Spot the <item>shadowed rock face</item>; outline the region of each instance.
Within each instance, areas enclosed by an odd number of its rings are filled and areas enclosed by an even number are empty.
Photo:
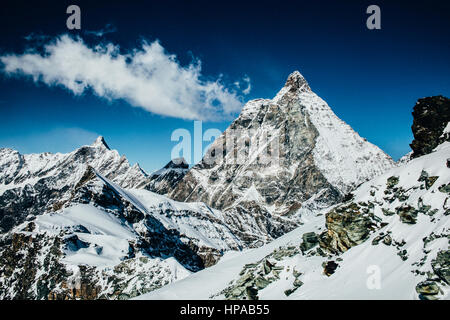
[[[412,114],[414,118],[412,128],[414,139],[410,145],[413,151],[412,158],[418,157],[422,155],[428,154],[436,147],[445,140],[450,142],[450,135],[443,135],[444,131],[450,119],[450,99],[442,96],[435,96],[419,99],[414,108]]]
[[[167,194],[170,190],[174,188],[179,181],[185,176],[188,171],[189,166],[184,158],[178,158],[172,160],[168,163],[161,169],[151,174],[149,178],[149,182],[143,187],[147,190],[161,194]]]

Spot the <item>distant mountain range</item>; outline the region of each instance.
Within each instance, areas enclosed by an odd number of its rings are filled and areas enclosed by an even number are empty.
[[[450,254],[448,250],[450,174],[450,150],[449,99],[441,96],[420,99],[414,109],[412,152],[396,163],[380,149],[363,138],[336,116],[328,105],[312,91],[303,76],[297,71],[289,76],[284,86],[274,98],[248,101],[239,116],[211,146],[202,160],[190,169],[183,159],[173,159],[163,168],[149,175],[108,146],[103,137],[68,154],[48,153],[23,155],[12,149],[0,149],[0,299],[127,299],[138,296],[142,298],[261,299],[379,298],[432,299],[448,297]],[[381,289],[367,288],[368,269],[381,272]]]

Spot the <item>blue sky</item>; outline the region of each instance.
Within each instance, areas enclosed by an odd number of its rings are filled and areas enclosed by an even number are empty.
[[[243,102],[255,98],[272,98],[292,71],[299,70],[305,77],[313,90],[327,102],[338,116],[352,126],[359,134],[380,147],[395,159],[408,152],[411,140],[412,108],[418,98],[438,94],[450,96],[450,22],[447,18],[450,6],[447,2],[430,1],[415,5],[405,1],[377,2],[381,9],[381,30],[368,30],[365,25],[368,1],[329,1],[225,2],[221,4],[211,1],[179,2],[105,1],[73,1],[43,2],[39,7],[30,9],[28,2],[18,2],[5,6],[0,13],[0,55],[20,54],[29,49],[39,50],[40,46],[64,34],[81,38],[86,48],[110,43],[120,47],[120,54],[124,55],[142,47],[143,40],[150,44],[158,39],[166,54],[176,55],[177,66],[184,68],[201,60],[200,82],[204,88],[219,79],[228,100],[235,98]],[[77,95],[62,86],[50,85],[19,76],[10,77],[0,72],[0,147],[11,147],[23,152],[68,152],[83,144],[90,144],[97,135],[103,135],[110,146],[128,157],[132,163],[137,162],[147,171],[156,170],[170,160],[171,150],[176,143],[169,139],[176,128],[185,128],[193,132],[193,119],[186,119],[186,111],[167,115],[168,108],[154,101],[143,101],[144,107],[139,107],[140,95],[126,94],[104,98],[90,88]],[[66,27],[66,9],[69,4],[79,4],[82,16],[81,31],[69,31]],[[220,112],[217,118],[208,117],[202,127],[224,130],[239,112],[234,110],[230,113]],[[189,112],[207,113],[200,99],[193,102]],[[103,29],[113,31],[98,37],[89,32]],[[247,88],[246,77],[250,78],[251,90],[249,94],[242,92]],[[241,83],[239,90],[234,84],[237,80]],[[180,98],[175,95],[170,103]],[[31,34],[32,41],[24,39]]]

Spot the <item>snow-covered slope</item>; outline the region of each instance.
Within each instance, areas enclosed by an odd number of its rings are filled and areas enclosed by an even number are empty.
[[[189,276],[182,280],[140,297],[139,299],[308,299],[449,299],[450,277],[450,253],[449,249],[450,227],[450,168],[446,165],[450,152],[450,142],[444,142],[431,153],[412,160],[402,166],[394,168],[363,184],[352,193],[352,199],[324,211],[302,215],[304,225],[265,246],[226,256],[216,265]]]
[[[313,211],[339,202],[345,194],[361,183],[381,173],[394,166],[392,159],[377,147],[362,138],[344,122],[337,117],[326,103],[312,91],[300,72],[294,72],[289,77],[285,85],[273,99],[259,99],[248,102],[239,116],[220,137],[216,139],[201,162],[193,167],[170,192],[168,196],[180,201],[201,201],[224,212],[231,227],[240,232],[240,237],[250,244],[267,242],[295,228],[299,221],[298,209],[307,206]]]
[[[27,216],[27,220],[0,237],[0,298],[55,299],[92,299],[96,298],[123,299],[147,292],[187,276],[192,272],[213,264],[227,251],[241,249],[241,244],[222,220],[220,212],[211,209],[204,204],[193,204],[178,203],[163,196],[141,189],[124,189],[104,177],[92,167],[88,167],[71,191],[68,199],[60,202],[58,208],[47,213]]]

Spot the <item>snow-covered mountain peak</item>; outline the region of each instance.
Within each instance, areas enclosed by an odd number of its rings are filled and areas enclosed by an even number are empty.
[[[178,158],[173,159],[167,163],[164,167],[164,169],[174,168],[187,169],[189,166],[186,160],[182,157]]]
[[[188,171],[189,165],[183,157],[173,159],[167,163],[164,167],[154,172],[150,175],[149,180],[150,180],[144,188],[150,191],[155,192],[161,194],[165,194],[177,184],[185,175]]]
[[[392,159],[381,150],[360,136],[348,125],[337,117],[325,101],[312,92],[304,77],[297,70],[288,77],[285,85],[273,99],[258,99],[250,101],[245,105],[240,115],[221,136],[216,139],[201,162],[193,167],[168,195],[179,201],[201,201],[230,215],[230,221],[242,217],[236,224],[248,226],[245,236],[249,242],[277,237],[296,226],[299,216],[299,208],[306,209],[309,205],[323,207],[337,202],[348,192],[361,183],[377,175],[394,166]],[[217,160],[209,161],[216,154],[223,154]],[[265,163],[260,159],[266,159],[269,153],[271,160]],[[271,220],[265,225],[260,221]]]
[[[288,87],[290,91],[298,90],[305,91],[309,91],[311,90],[308,84],[308,83],[302,74],[298,71],[294,71],[289,75],[284,87]]]
[[[99,136],[94,142],[91,146],[97,148],[104,148],[108,150],[111,150],[107,143],[106,142],[103,136]]]

